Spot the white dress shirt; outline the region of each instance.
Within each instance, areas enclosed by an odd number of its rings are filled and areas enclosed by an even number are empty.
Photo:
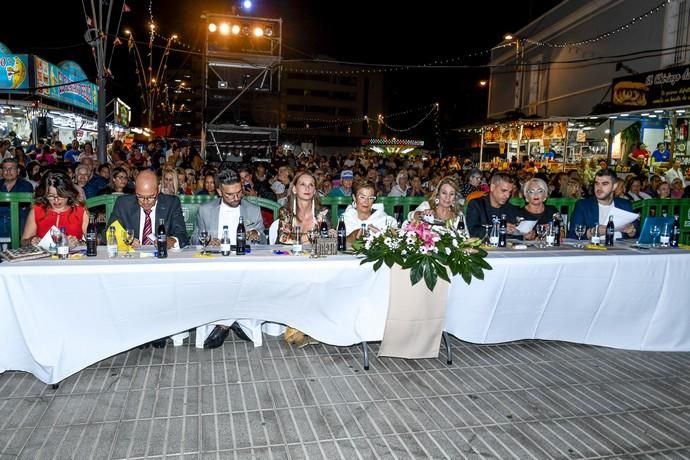
[[[236,244],[236,230],[239,223],[240,213],[240,207],[231,207],[223,202],[220,205],[218,221],[217,236],[220,239],[223,235],[223,227],[228,226],[230,240],[232,245]]]

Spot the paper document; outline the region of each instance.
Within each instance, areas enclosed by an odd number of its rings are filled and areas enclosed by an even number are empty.
[[[525,234],[529,233],[534,227],[538,221],[534,220],[524,220],[520,222],[520,223],[517,227],[517,229],[520,233]]]
[[[614,224],[616,230],[620,230],[627,225],[639,219],[638,214],[623,210],[615,207],[611,207],[605,221],[601,224],[605,225],[607,224],[610,216],[613,216],[613,220]]]

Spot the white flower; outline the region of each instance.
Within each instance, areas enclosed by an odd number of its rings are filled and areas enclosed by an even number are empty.
[[[419,248],[419,252],[424,255],[426,255],[428,252],[427,248],[424,246],[422,246]]]
[[[438,253],[438,247],[434,246],[431,250],[435,253]]]
[[[414,244],[415,242],[416,241],[412,238],[408,237],[406,241],[407,244],[410,245]]]
[[[457,240],[455,239],[452,240],[452,244],[456,249],[459,245],[459,244]]]
[[[366,250],[369,250],[371,247],[371,241],[367,240],[366,239],[364,246]]]
[[[407,251],[406,250],[402,250],[401,253],[402,256],[406,256],[407,255]]]
[[[446,255],[450,255],[452,251],[451,250],[449,247],[446,247],[445,250]]]
[[[390,237],[386,237],[384,240],[384,244],[389,247],[392,247],[392,239]]]

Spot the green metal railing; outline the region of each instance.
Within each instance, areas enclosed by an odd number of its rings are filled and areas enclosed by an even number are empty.
[[[10,246],[13,248],[18,248],[21,242],[20,227],[21,227],[20,214],[20,208],[23,203],[28,207],[33,203],[34,197],[33,193],[16,193],[6,192],[4,193],[0,193],[0,204],[4,205],[8,204],[10,209]]]

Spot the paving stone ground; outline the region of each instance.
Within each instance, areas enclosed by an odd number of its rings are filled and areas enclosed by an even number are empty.
[[[379,345],[370,343],[371,370],[362,370],[362,347],[335,347],[319,344],[299,349],[268,336],[260,349],[230,337],[219,350],[200,350],[190,346],[130,350],[93,365],[63,381],[56,391],[23,371],[0,374],[0,459],[262,459],[564,459],[623,458],[690,459],[690,353],[635,352],[557,342],[527,341],[495,345],[473,345],[452,338],[454,363],[447,366],[444,351],[439,359],[409,360],[376,357]]]

